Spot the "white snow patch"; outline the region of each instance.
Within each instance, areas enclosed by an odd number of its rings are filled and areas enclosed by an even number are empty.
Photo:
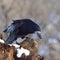
[[[5,43],[3,39],[0,39],[0,43]]]
[[[19,48],[21,46],[17,44],[9,44],[10,46],[14,46],[15,48]]]
[[[30,51],[26,49],[22,48],[21,49],[17,49],[17,57],[21,57],[21,56],[24,52],[26,56],[30,54]]]
[[[30,54],[30,51],[26,49],[25,50],[22,46],[20,49],[20,45],[16,44],[9,44],[10,46],[14,46],[15,47],[17,51],[17,55],[16,55],[18,58],[21,57],[21,56],[24,52],[26,56]]]

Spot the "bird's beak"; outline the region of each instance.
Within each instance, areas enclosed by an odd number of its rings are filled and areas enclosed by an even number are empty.
[[[37,32],[38,37],[41,39],[42,39],[41,32]]]

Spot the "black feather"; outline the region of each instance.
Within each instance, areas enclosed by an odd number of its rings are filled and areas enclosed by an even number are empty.
[[[8,28],[3,31],[11,34],[9,36],[7,39],[7,42],[10,43],[11,43],[19,37],[24,38],[27,34],[32,33],[34,33],[36,31],[41,31],[39,25],[32,21],[33,20],[27,19],[22,19],[18,20],[14,20],[12,24],[9,26],[8,27]]]

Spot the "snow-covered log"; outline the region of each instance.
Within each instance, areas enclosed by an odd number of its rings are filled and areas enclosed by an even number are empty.
[[[4,41],[4,40],[0,39],[0,60],[44,60],[44,57],[41,57],[40,55],[34,54],[35,53],[35,50],[34,49],[37,49],[37,46],[35,45],[36,42],[33,42],[33,40],[32,40],[32,45],[28,45],[26,46],[26,44],[25,43],[29,43],[29,41],[28,40],[23,41],[23,43],[21,43],[21,46],[17,44],[6,44]],[[32,49],[30,50],[30,48]],[[25,44],[25,47],[24,47]],[[24,43],[24,42],[26,42]],[[31,41],[30,42],[31,42]],[[30,46],[31,46],[31,47]],[[26,48],[25,48],[26,47]]]

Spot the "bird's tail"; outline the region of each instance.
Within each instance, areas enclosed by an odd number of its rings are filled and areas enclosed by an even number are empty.
[[[12,41],[15,41],[17,38],[18,37],[13,34],[12,34],[7,38],[6,43],[10,44],[14,42]]]

